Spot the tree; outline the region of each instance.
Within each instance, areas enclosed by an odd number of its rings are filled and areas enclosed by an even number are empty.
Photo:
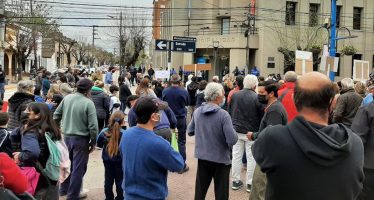
[[[37,42],[36,42],[41,35],[45,36],[57,30],[58,28],[57,22],[47,17],[50,15],[51,7],[46,5],[47,4],[36,3],[33,8],[33,13],[30,9],[29,4],[23,1],[11,1],[9,6],[6,9],[10,11],[7,14],[8,19],[7,22],[7,26],[11,27],[11,31],[12,31],[6,41],[9,45],[17,59],[17,72],[19,75],[19,80],[23,79],[22,78],[22,73],[25,69],[26,61],[32,51],[36,52],[38,47]],[[35,53],[35,58],[34,67],[37,67],[36,59],[37,57]]]
[[[82,43],[81,43],[77,45],[76,45],[74,49],[72,51],[72,55],[76,60],[78,65],[81,65],[85,59],[88,53],[88,46]]]
[[[318,27],[304,27],[286,26],[278,24],[275,24],[271,27],[266,27],[275,32],[279,41],[280,46],[278,47],[278,51],[284,55],[284,71],[295,70],[295,50],[307,51],[311,51],[316,48],[322,49],[323,44],[328,41],[328,36],[323,30]],[[313,52],[313,58],[314,70],[318,70],[319,58],[319,52]]]
[[[70,66],[70,65],[72,61],[71,56],[72,58],[72,54],[74,50],[74,47],[77,43],[78,42],[74,40],[67,37],[63,37],[61,38],[61,42],[60,44],[63,51],[66,55],[68,65]]]
[[[149,41],[147,41],[148,35],[146,27],[147,24],[145,19],[137,19],[135,15],[133,15],[129,18],[124,16],[122,24],[127,24],[124,26],[119,26],[119,24],[115,24],[120,28],[118,28],[110,33],[107,34],[114,38],[119,44],[120,48],[119,60],[124,62],[123,65],[126,66],[135,65],[144,49]],[[115,32],[114,35],[112,32]]]

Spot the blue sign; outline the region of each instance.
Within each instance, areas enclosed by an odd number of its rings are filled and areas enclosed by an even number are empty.
[[[206,64],[206,59],[203,57],[198,57],[197,60],[197,64]]]
[[[196,42],[179,41],[172,41],[172,51],[177,52],[184,52],[195,53],[196,51]]]

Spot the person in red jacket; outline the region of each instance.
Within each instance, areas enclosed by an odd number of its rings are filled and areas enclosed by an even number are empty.
[[[297,80],[297,74],[293,71],[288,71],[285,75],[285,87],[277,92],[279,93],[279,97],[278,99],[283,105],[286,110],[288,117],[288,123],[290,123],[298,114],[294,102],[294,92],[295,84]]]
[[[28,182],[26,176],[22,173],[20,169],[12,159],[5,153],[0,153],[0,176],[3,181],[4,187],[10,190],[14,193],[17,194],[21,194],[25,193],[28,187]]]

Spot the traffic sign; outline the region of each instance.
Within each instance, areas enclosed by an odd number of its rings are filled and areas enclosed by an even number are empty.
[[[168,40],[155,40],[155,50],[162,51],[166,51],[170,50],[168,48]]]
[[[178,52],[182,52],[195,53],[196,51],[196,42],[177,41],[172,41],[172,51]]]
[[[192,42],[196,42],[196,38],[192,37],[187,37],[177,36],[173,36],[173,40],[176,41],[181,41]]]

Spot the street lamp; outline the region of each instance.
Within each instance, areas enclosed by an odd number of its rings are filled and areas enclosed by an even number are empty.
[[[218,53],[218,49],[221,48],[219,47],[224,48],[223,46],[219,44],[219,41],[213,41],[213,45],[208,46],[207,48],[212,47],[213,47],[214,53],[214,71],[215,75],[219,75],[220,78],[222,78],[221,75],[220,70],[217,63]]]

